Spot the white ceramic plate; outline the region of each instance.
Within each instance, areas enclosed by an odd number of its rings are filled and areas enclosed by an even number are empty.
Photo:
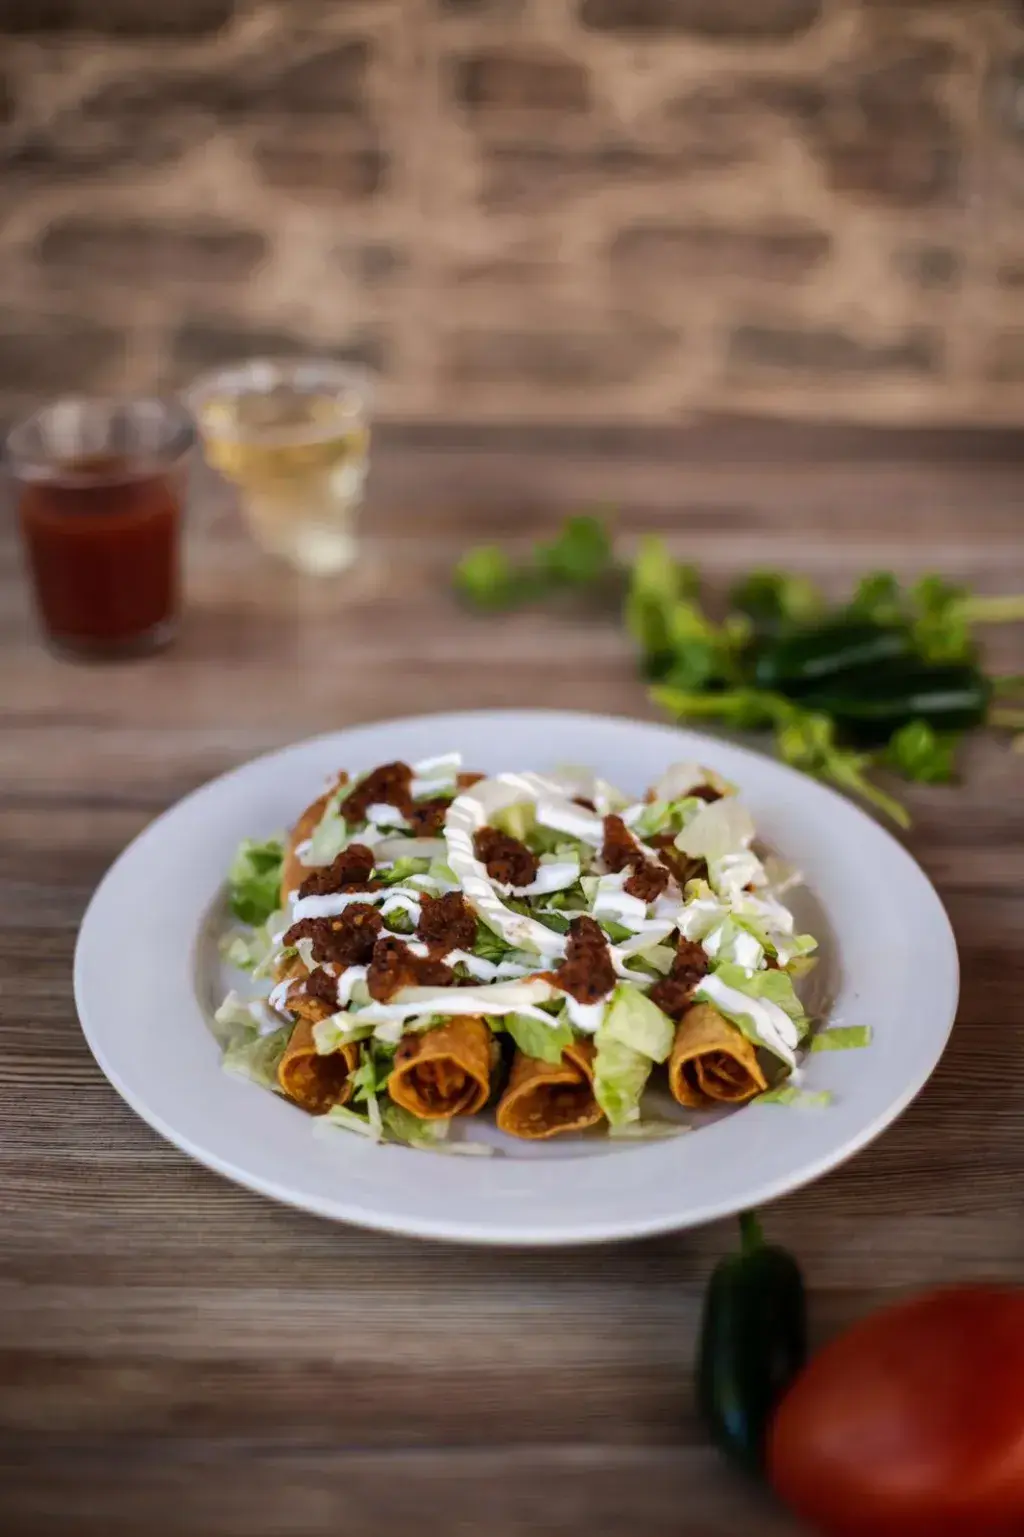
[[[564,1244],[627,1238],[690,1226],[768,1201],[824,1173],[865,1145],[895,1118],[924,1084],[941,1054],[954,1018],[958,992],[957,952],[946,914],[926,877],[899,844],[849,801],[781,765],[745,749],[671,728],[583,714],[509,711],[439,715],[378,724],[313,739],[256,760],[200,789],[155,821],[119,858],[100,885],[84,919],[75,956],[75,996],[85,1035],[100,1066],[117,1091],[156,1130],[192,1157],[242,1185],[325,1216],[382,1229],[465,1242]],[[874,1043],[865,1050],[816,1053],[807,1060],[805,1087],[830,1089],[835,1099],[823,1110],[756,1104],[720,1116],[684,1137],[633,1145],[586,1137],[562,1144],[515,1144],[520,1156],[457,1158],[370,1143],[347,1132],[314,1135],[311,1120],[294,1106],[222,1071],[207,1017],[220,989],[214,931],[222,920],[225,871],[241,837],[270,835],[290,824],[335,769],[359,770],[398,758],[412,760],[454,749],[483,771],[585,763],[638,796],[672,760],[701,760],[738,784],[763,839],[803,870],[817,912],[799,914],[826,942],[820,977],[827,978],[830,1023],[871,1025]]]

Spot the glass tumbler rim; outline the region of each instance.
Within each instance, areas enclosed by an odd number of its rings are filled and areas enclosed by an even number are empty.
[[[10,424],[0,442],[0,460],[10,472],[22,479],[59,479],[63,483],[89,483],[103,476],[85,469],[76,471],[70,460],[108,453],[122,455],[126,462],[118,478],[135,479],[178,463],[197,442],[197,426],[185,405],[175,397],[154,394],[138,395],[92,395],[81,393],[56,396]],[[63,455],[47,444],[44,435],[58,413],[91,412],[112,422],[120,412],[130,419],[133,413],[145,413],[150,422],[159,421],[160,432],[155,441],[125,449],[103,448],[87,451],[71,451]]]
[[[286,355],[264,354],[228,361],[200,373],[183,390],[182,397],[197,422],[201,424],[203,407],[216,394],[263,394],[280,385],[300,383],[311,392],[317,388],[355,397],[363,415],[368,414],[372,406],[375,376],[365,365],[311,352],[307,354]],[[266,430],[238,428],[237,424],[218,423],[216,435],[223,440],[241,443],[263,441]]]

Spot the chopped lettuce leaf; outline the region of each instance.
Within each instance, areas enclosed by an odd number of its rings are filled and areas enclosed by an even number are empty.
[[[847,1027],[832,1027],[817,1033],[811,1038],[809,1050],[813,1052],[864,1048],[870,1045],[872,1036],[871,1026],[849,1026]]]
[[[673,801],[658,800],[645,805],[643,811],[631,822],[632,830],[642,839],[647,839],[659,833],[670,832],[677,834],[703,809],[705,802],[699,798],[687,796]]]
[[[755,828],[749,812],[736,798],[727,797],[704,805],[676,837],[674,846],[691,857],[718,861],[729,855],[746,850],[755,836]]]
[[[608,1035],[607,1031],[601,1027],[595,1037],[597,1052],[594,1064],[594,1088],[596,1099],[613,1127],[640,1119],[639,1102],[652,1068],[651,1058]]]
[[[608,1135],[612,1140],[619,1141],[646,1140],[660,1140],[686,1134],[694,1128],[665,1119],[655,1118],[647,1118],[609,1126]]]
[[[313,866],[329,865],[347,845],[350,831],[340,811],[341,802],[351,791],[351,786],[346,783],[337,788],[330,797],[321,819],[310,840],[309,848],[302,857],[302,863]]]
[[[477,956],[493,963],[499,962],[514,952],[514,947],[488,927],[482,920],[477,919],[476,939],[473,948],[473,953]]]
[[[655,1062],[664,1062],[671,1052],[675,1031],[674,1022],[634,985],[629,983],[620,983],[616,988],[608,1011],[599,1034],[630,1048]]]
[[[358,1068],[349,1076],[353,1089],[353,1102],[360,1104],[387,1092],[387,1084],[394,1065],[395,1047],[382,1042],[372,1041],[362,1048]]]
[[[524,842],[536,826],[536,816],[534,804],[525,800],[512,803],[494,811],[491,817],[490,825],[509,836]]]
[[[318,1055],[328,1055],[351,1043],[367,1039],[373,1034],[372,1025],[357,1023],[354,1016],[344,1011],[339,1012],[314,1024],[312,1028],[313,1041]]]
[[[324,1119],[328,1124],[354,1132],[373,1141],[381,1140],[383,1128],[382,1124],[373,1124],[368,1116],[361,1115],[345,1106],[333,1105]]]
[[[271,974],[274,962],[282,952],[278,952],[277,943],[280,933],[288,927],[288,916],[282,911],[274,911],[265,923],[249,933],[235,933],[224,936],[220,945],[220,953],[226,963],[240,970],[251,971],[257,979]]]
[[[751,1103],[758,1104],[777,1104],[813,1108],[825,1107],[831,1103],[833,1096],[829,1091],[808,1091],[786,1083],[759,1094]]]
[[[231,910],[238,921],[255,926],[264,923],[278,909],[284,849],[280,839],[272,839],[262,843],[247,838],[241,844],[230,867],[228,876]]]
[[[540,1020],[526,1015],[513,1013],[504,1017],[502,1022],[517,1046],[526,1056],[556,1064],[560,1062],[564,1048],[572,1043],[574,1037],[571,1026],[567,1021],[553,1019],[550,1025],[543,1024]]]
[[[451,1122],[446,1119],[423,1121],[396,1103],[386,1100],[382,1112],[384,1130],[388,1140],[422,1150],[437,1150],[448,1138]]]
[[[410,877],[427,874],[430,869],[430,861],[423,858],[410,858],[404,857],[399,859],[388,869],[375,871],[375,879],[388,886],[408,881]]]
[[[292,1028],[290,1024],[264,1036],[255,1035],[247,1040],[239,1037],[227,1046],[222,1061],[223,1068],[236,1076],[245,1078],[262,1087],[281,1092],[277,1079],[277,1068],[284,1054]]]
[[[726,985],[757,999],[764,999],[778,1006],[798,1025],[806,1025],[806,1016],[802,1005],[795,992],[791,977],[785,972],[778,970],[756,971],[750,976],[743,967],[727,963],[717,968],[715,973]]]

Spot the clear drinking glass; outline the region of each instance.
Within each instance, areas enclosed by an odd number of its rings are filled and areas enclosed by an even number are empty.
[[[352,563],[356,553],[355,519],[362,498],[369,457],[371,377],[359,368],[326,360],[257,359],[208,373],[190,387],[185,397],[196,418],[210,463],[239,488],[244,516],[255,539],[263,548],[307,573],[336,573]]]
[[[51,643],[61,652],[95,658],[138,654],[162,646],[175,634],[180,596],[180,550],[189,453],[196,439],[193,424],[179,403],[152,399],[109,400],[69,397],[51,403],[11,429],[4,448],[7,467],[14,479],[17,512],[35,590],[37,608]]]

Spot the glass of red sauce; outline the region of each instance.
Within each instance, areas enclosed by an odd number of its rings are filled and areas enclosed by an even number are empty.
[[[190,415],[177,403],[155,399],[116,401],[69,398],[49,404],[11,429],[6,442],[6,464],[14,480],[18,515],[42,624],[53,647],[64,654],[96,659],[142,654],[166,644],[175,635],[180,601],[180,552],[188,460],[196,435]]]

